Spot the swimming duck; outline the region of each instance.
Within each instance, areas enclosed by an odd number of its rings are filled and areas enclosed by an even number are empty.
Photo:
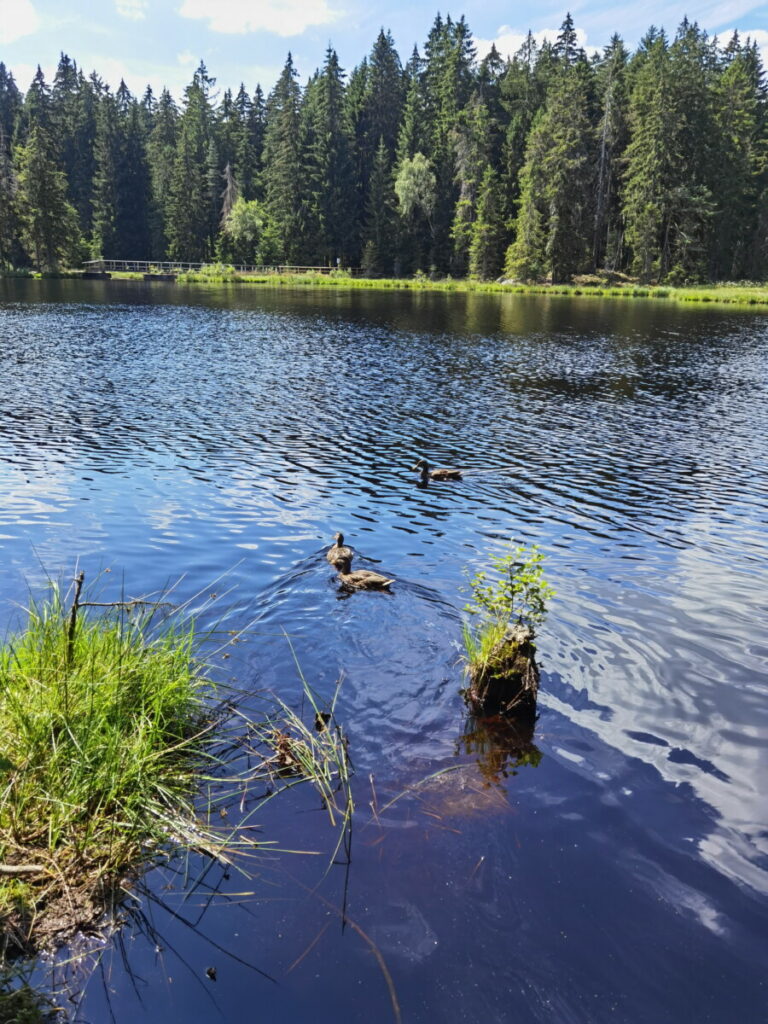
[[[335,564],[336,559],[341,558],[347,558],[351,560],[353,556],[352,548],[344,545],[344,538],[342,532],[337,532],[334,536],[335,544],[328,549],[326,557],[330,564]]]
[[[432,469],[425,459],[419,459],[413,469],[419,469],[421,482],[425,483],[429,480],[441,481],[446,480],[462,480],[462,471],[458,469],[445,467]]]
[[[344,587],[352,589],[387,589],[395,580],[369,570],[361,570],[351,571],[351,559],[347,556],[342,556],[335,559],[334,564],[338,571],[338,579]]]

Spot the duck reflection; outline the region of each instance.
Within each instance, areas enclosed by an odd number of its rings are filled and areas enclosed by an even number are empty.
[[[514,719],[498,716],[480,718],[469,714],[464,724],[464,731],[457,741],[456,754],[478,755],[476,759],[484,787],[502,787],[506,779],[517,774],[520,769],[527,766],[537,767],[543,755],[533,741],[536,720],[534,716]]]

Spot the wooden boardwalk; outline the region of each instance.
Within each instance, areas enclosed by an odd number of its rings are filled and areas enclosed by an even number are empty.
[[[130,260],[108,260],[102,259],[83,262],[83,268],[86,273],[94,273],[131,272],[155,275],[172,275],[183,272],[200,270],[216,265],[208,263],[196,263],[180,261]],[[260,265],[237,265],[225,264],[226,268],[239,273],[256,274],[277,274],[310,273],[328,274],[339,268],[330,266]],[[351,274],[355,272],[344,267],[345,273]]]

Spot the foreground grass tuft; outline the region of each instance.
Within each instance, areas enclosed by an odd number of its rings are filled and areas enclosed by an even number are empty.
[[[109,607],[94,615],[72,615],[58,586],[53,585],[47,600],[29,606],[26,628],[0,647],[0,911],[5,917],[5,945],[27,951],[93,916],[94,907],[109,905],[108,893],[120,885],[122,875],[136,870],[174,840],[190,834],[195,820],[193,801],[206,763],[208,684],[196,659],[197,643],[193,623],[160,622],[157,608]]]

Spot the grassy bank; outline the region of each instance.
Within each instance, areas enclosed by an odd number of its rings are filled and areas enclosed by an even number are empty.
[[[433,281],[425,275],[418,275],[413,278],[361,278],[336,270],[329,273],[244,273],[222,264],[212,264],[206,268],[178,273],[176,280],[180,285],[257,285],[270,288],[324,288],[342,290],[358,290],[423,292],[498,293],[512,295],[550,295],[605,299],[662,299],[673,302],[712,303],[742,306],[768,306],[768,283],[754,282],[730,282],[712,285],[695,285],[675,287],[670,285],[642,285],[629,281],[601,281],[596,274],[567,285],[531,285],[447,279]],[[44,274],[25,271],[4,272],[0,275],[18,278],[80,278],[81,270],[63,270],[57,273]],[[130,271],[113,271],[112,281],[143,281],[143,274]]]
[[[276,794],[304,782],[313,786],[335,834],[332,860],[347,843],[353,808],[346,738],[334,718],[336,694],[328,707],[321,705],[298,668],[308,723],[279,698],[262,695],[263,715],[255,722],[239,705],[252,695],[239,690],[221,702],[201,656],[203,643],[219,640],[217,633],[201,635],[181,611],[169,614],[168,594],[157,600],[108,603],[93,600],[83,591],[81,575],[66,594],[54,583],[45,601],[29,603],[25,627],[0,645],[0,915],[3,924],[0,960],[66,943],[77,930],[89,931],[118,906],[146,867],[191,849],[244,869],[246,858],[274,842],[254,838],[252,814]],[[244,802],[253,789],[258,794],[245,815]]]
[[[124,880],[170,843],[186,841],[194,830],[197,845],[205,846],[207,839],[195,821],[194,798],[209,762],[210,688],[196,654],[198,643],[193,623],[157,622],[158,608],[133,605],[101,608],[89,617],[86,603],[66,607],[61,590],[55,585],[45,602],[30,605],[25,630],[6,640],[0,651],[0,906],[6,950],[29,951],[88,923],[112,903]]]
[[[768,284],[719,284],[707,286],[645,286],[629,282],[614,283],[526,284],[444,279],[432,280],[424,275],[411,278],[370,278],[346,276],[337,272],[326,274],[242,274],[228,268],[218,266],[206,271],[189,272],[178,275],[177,282],[184,284],[246,284],[279,287],[315,287],[345,289],[390,290],[474,293],[494,293],[628,299],[645,298],[671,300],[676,302],[715,303],[755,306],[768,306]]]
[[[768,283],[751,282],[685,286],[643,285],[629,281],[598,281],[591,274],[588,279],[568,284],[528,284],[446,279],[432,280],[426,276],[407,278],[370,278],[346,275],[342,272],[320,273],[242,273],[223,265],[212,265],[206,269],[177,274],[177,283],[188,285],[240,284],[276,288],[321,288],[343,290],[366,290],[427,292],[487,293],[621,299],[649,299],[698,304],[722,304],[751,307],[768,307]],[[23,272],[1,273],[6,277],[60,278],[79,278],[82,272],[69,270],[53,274]],[[144,275],[135,272],[112,272],[112,281],[144,281]]]

